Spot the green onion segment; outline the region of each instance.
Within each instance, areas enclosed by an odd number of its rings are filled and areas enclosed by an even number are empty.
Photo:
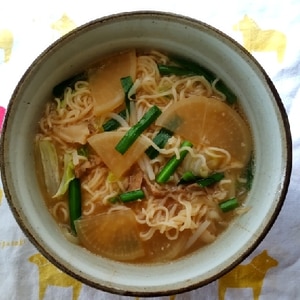
[[[224,173],[219,172],[211,174],[211,175],[207,177],[203,177],[194,175],[191,171],[188,171],[184,173],[178,183],[179,184],[189,184],[196,183],[200,186],[203,187],[207,187],[212,185],[218,182],[224,178]]]
[[[78,218],[80,218],[82,213],[81,208],[81,191],[80,180],[79,178],[75,178],[69,182],[69,192],[68,196],[69,204],[70,226],[73,233],[76,234],[76,231],[74,223]]]
[[[196,181],[198,185],[202,187],[206,187],[212,185],[217,182],[218,182],[224,178],[224,173],[215,173],[209,176],[210,177],[200,179]]]
[[[128,76],[120,79],[123,90],[125,94],[125,101],[126,109],[128,113],[128,116],[130,113],[130,100],[128,96],[128,94],[130,90],[133,85],[133,81],[131,77],[132,76]]]
[[[134,201],[145,198],[145,195],[142,189],[136,189],[138,190],[129,191],[116,196],[111,199],[110,200],[111,203],[121,202],[125,203]]]
[[[251,189],[254,176],[253,174],[254,172],[254,163],[253,154],[252,154],[246,168],[246,181],[247,179],[246,183],[246,187],[248,191]]]
[[[111,131],[115,130],[120,127],[120,123],[115,119],[109,119],[109,120],[105,122],[102,126],[103,130],[106,131]],[[126,117],[127,113],[126,114],[126,109],[123,110],[119,112],[119,116],[121,116],[125,121]]]
[[[127,76],[120,79],[123,90],[125,94],[125,102],[126,108],[119,112],[119,116],[120,116],[125,120],[127,116],[127,112],[129,115],[130,111],[130,99],[128,98],[128,94],[133,84],[133,82],[131,76]],[[106,131],[111,131],[115,130],[120,127],[120,123],[117,120],[113,119],[109,119],[109,120],[105,122],[102,126],[103,130]]]
[[[224,212],[228,212],[232,210],[233,210],[239,206],[239,204],[237,198],[234,197],[220,203],[219,202],[219,206],[223,213]]]
[[[167,75],[165,76],[171,75],[184,76],[188,76],[197,75],[194,71],[187,69],[181,67],[168,65],[158,64],[157,66],[159,71],[161,75]]]
[[[87,157],[89,156],[89,152],[87,144],[80,146],[77,150],[77,154],[81,156]]]
[[[173,57],[171,60],[180,66],[173,66],[158,64],[158,69],[161,75],[169,75],[186,76],[190,76],[197,75],[204,76],[212,85],[217,78],[215,74],[206,68],[187,60]],[[229,87],[227,87],[223,81],[219,79],[215,85],[216,89],[218,90],[226,96],[226,101],[230,104],[236,103],[237,99],[236,95],[233,93]]]
[[[178,185],[181,184],[187,184],[194,183],[199,179],[201,178],[199,176],[195,176],[191,171],[188,171],[184,173],[178,183]]]
[[[119,153],[124,154],[136,140],[142,133],[142,132],[150,126],[158,117],[162,112],[158,107],[154,105],[150,108],[138,122],[130,128],[118,143],[115,148]]]
[[[54,97],[62,99],[64,95],[64,92],[67,87],[69,87],[72,89],[74,89],[75,83],[78,81],[86,81],[88,78],[86,72],[82,72],[74,76],[63,81],[55,86],[52,91]]]
[[[173,175],[177,168],[181,163],[187,154],[188,152],[188,150],[181,150],[179,159],[177,159],[176,155],[172,156],[168,162],[166,164],[161,170],[156,177],[156,182],[160,183],[164,183],[168,181],[171,176]],[[193,147],[192,143],[188,141],[184,141],[181,145],[180,149],[181,148],[186,147]]]
[[[168,140],[173,134],[174,133],[169,130],[164,128],[161,128],[160,130],[153,139],[153,141],[159,148],[163,148],[167,142]],[[156,149],[151,146],[145,151],[145,152],[150,159],[154,159],[159,153]]]

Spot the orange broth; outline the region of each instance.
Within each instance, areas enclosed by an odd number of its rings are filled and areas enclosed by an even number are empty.
[[[69,85],[60,96],[53,97],[47,104],[36,138],[36,152],[37,172],[46,205],[67,238],[94,253],[114,260],[137,263],[155,263],[177,259],[214,242],[236,216],[247,211],[244,203],[251,185],[253,157],[253,147],[250,128],[238,101],[230,105],[223,94],[215,88],[217,80],[211,84],[209,80],[201,75],[161,75],[157,65],[185,68],[173,61],[171,57],[161,52],[149,50],[130,49],[102,59],[84,72],[84,76]],[[69,189],[55,195],[49,193],[49,185],[61,184],[66,165],[73,177],[79,178],[81,186],[81,217],[74,222],[76,231],[71,231],[69,211]],[[142,133],[124,155],[117,152],[115,145],[143,116],[155,104],[162,112]],[[187,149],[186,156],[167,182],[159,183],[154,179],[172,157],[180,154],[180,144],[187,139],[194,145]],[[151,159],[145,153],[162,127],[173,132],[157,157]],[[130,109],[120,127],[108,132],[103,131],[103,125],[110,119],[120,120],[120,112],[126,110],[126,97],[130,104]],[[133,190],[141,190],[145,197],[125,203],[120,200],[120,195]],[[43,157],[39,146],[40,140],[47,140],[52,148],[45,155],[56,155],[57,160]],[[238,207],[224,213],[218,204],[233,198],[237,199]],[[119,78],[130,76],[134,84],[129,93],[125,94]],[[208,186],[201,186],[198,180],[210,178],[217,173],[224,177]],[[186,172],[191,172],[198,181],[188,183],[180,181]],[[59,182],[55,181],[45,170],[45,165],[58,174]],[[114,100],[104,104],[103,93]],[[177,117],[181,121],[174,127],[173,122]]]

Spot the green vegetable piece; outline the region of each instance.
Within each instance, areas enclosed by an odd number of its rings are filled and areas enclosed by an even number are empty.
[[[184,173],[181,178],[179,182],[178,181],[178,185],[181,184],[193,183],[197,181],[199,178],[199,176],[195,176],[191,171],[188,171]]]
[[[130,100],[128,96],[128,94],[130,90],[133,85],[133,81],[131,77],[132,76],[128,76],[120,79],[121,80],[121,84],[123,88],[123,90],[125,94],[125,103],[128,114],[129,116],[130,112]]]
[[[145,198],[145,194],[144,194],[143,190],[139,189],[137,190],[129,191],[120,195],[119,194],[119,198],[123,203],[134,201],[136,200]]]
[[[142,133],[142,132],[150,126],[158,117],[162,112],[158,107],[154,105],[154,106],[151,107],[137,123],[129,129],[123,137],[116,146],[115,148],[119,153],[124,154]]]
[[[70,182],[75,178],[74,167],[72,160],[72,156],[69,154],[65,153],[64,156],[64,168],[62,180],[61,179],[60,185],[57,192],[56,193],[53,197],[53,198],[61,196],[65,194],[68,189],[69,185]]]
[[[118,202],[120,202],[119,196],[116,196],[109,199],[109,201],[110,203],[114,204]]]
[[[191,70],[185,69],[181,67],[168,65],[158,64],[157,66],[159,71],[161,75],[166,75],[166,76],[170,75],[183,76],[190,76],[197,75],[197,73],[196,73]]]
[[[217,78],[215,74],[206,68],[195,63],[190,61],[175,57],[171,60],[180,66],[158,65],[158,68],[162,75],[171,75],[173,74],[179,76],[189,76],[198,75],[203,76],[212,84]],[[223,81],[219,79],[214,87],[226,96],[226,100],[229,104],[233,104],[237,101],[237,97],[231,90]]]
[[[56,149],[53,143],[49,140],[46,140],[42,139],[44,140],[39,140],[37,144],[37,148],[39,151],[39,155],[44,176],[45,184],[49,195],[53,196],[56,192],[58,188],[60,183],[59,168],[58,156],[57,155]]]
[[[120,116],[125,120],[127,116],[127,112],[129,115],[130,111],[130,99],[128,98],[128,94],[133,84],[133,82],[131,76],[127,76],[129,77],[124,77],[120,79],[125,95],[125,99],[126,109],[123,110],[119,112],[119,116]],[[120,127],[120,123],[116,120],[114,119],[110,119],[102,125],[103,130],[106,131],[111,131],[115,130]]]
[[[137,190],[129,191],[116,196],[111,198],[109,201],[112,203],[122,202],[125,203],[134,201],[145,198],[145,194],[144,194],[143,190],[139,189]]]
[[[124,91],[125,95],[129,95],[128,94],[130,90],[133,85],[133,81],[131,77],[132,76],[126,76],[128,77],[123,77],[120,79],[122,87]]]
[[[181,158],[177,159],[176,155],[172,156],[168,162],[166,164],[161,170],[156,177],[156,182],[160,183],[164,183],[168,181],[169,179],[174,173],[185,157],[187,155],[188,151],[189,150],[181,150],[180,153],[180,157]],[[181,145],[180,149],[181,148],[186,147],[193,147],[192,143],[188,141],[184,141]]]
[[[69,186],[69,192],[68,196],[69,206],[70,226],[73,233],[76,234],[76,231],[74,223],[77,219],[81,217],[82,212],[81,205],[81,189],[80,180],[79,178],[75,178],[70,181]]]
[[[229,199],[220,203],[219,202],[219,206],[223,213],[224,212],[228,212],[233,210],[239,206],[238,200],[234,197],[234,198]]]
[[[251,154],[251,156],[246,168],[246,180],[247,178],[246,185],[246,189],[249,191],[251,189],[254,176],[253,174],[254,164],[253,156]]]
[[[197,75],[204,76],[211,84],[216,78],[215,74],[206,68],[195,63],[191,61],[176,57],[172,57],[172,61],[173,61],[177,64],[183,68],[187,70],[187,74],[191,71],[193,75]]]
[[[54,87],[52,91],[52,94],[57,98],[63,99],[65,89],[68,87],[74,89],[75,83],[78,81],[86,81],[88,78],[86,73],[84,72],[83,72],[65,80]]]
[[[120,127],[120,123],[115,119],[110,119],[102,125],[103,130],[106,131],[113,131]],[[125,120],[127,115],[126,110],[125,108],[124,110],[123,110],[119,113],[119,117],[120,116]]]
[[[224,173],[215,173],[210,176],[209,177],[200,179],[196,181],[198,185],[200,185],[202,187],[207,187],[212,185],[218,182],[224,178]]]
[[[226,96],[226,101],[230,104],[232,105],[233,104],[236,102],[237,102],[237,97],[226,85],[222,80],[218,80],[215,86],[217,90],[218,90]]]
[[[85,145],[81,146],[81,147],[77,149],[77,154],[81,156],[88,157],[89,155],[89,151],[87,145]]]
[[[168,140],[173,134],[173,132],[165,128],[161,128],[159,132],[157,134],[153,139],[153,142],[160,148],[164,148],[164,147]],[[154,159],[160,153],[156,149],[151,146],[145,151],[145,152],[150,159]]]

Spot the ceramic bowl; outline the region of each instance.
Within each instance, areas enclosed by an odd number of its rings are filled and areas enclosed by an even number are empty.
[[[3,184],[6,196],[16,220],[27,236],[40,252],[59,268],[86,284],[115,294],[142,296],[153,296],[173,294],[188,291],[212,282],[241,262],[263,239],[273,224],[280,211],[288,188],[291,169],[291,141],[288,120],[281,100],[273,84],[263,69],[253,57],[235,41],[218,30],[204,23],[187,17],[161,12],[140,11],[119,14],[95,20],[76,29],[57,41],[44,51],[32,64],[21,79],[14,92],[8,107],[2,134],[1,153],[1,168]],[[255,171],[252,189],[245,203],[251,207],[250,211],[236,219],[222,235],[213,243],[193,254],[168,264],[154,265],[135,265],[111,261],[89,253],[84,249],[67,241],[61,233],[45,206],[36,175],[34,157],[34,135],[46,101],[50,99],[52,87],[84,68],[87,64],[108,53],[128,47],[142,47],[160,49],[197,61],[220,76],[236,93],[249,121],[252,130],[255,148]]]

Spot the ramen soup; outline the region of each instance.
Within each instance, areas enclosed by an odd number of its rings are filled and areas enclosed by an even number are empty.
[[[169,261],[190,253],[212,242],[222,233],[237,214],[244,213],[247,209],[243,204],[251,185],[252,174],[253,148],[250,130],[234,93],[209,70],[191,62],[156,51],[132,49],[109,56],[90,66],[83,72],[57,85],[53,90],[53,99],[47,103],[35,138],[37,171],[49,210],[67,238],[95,254],[118,261],[146,263]]]

